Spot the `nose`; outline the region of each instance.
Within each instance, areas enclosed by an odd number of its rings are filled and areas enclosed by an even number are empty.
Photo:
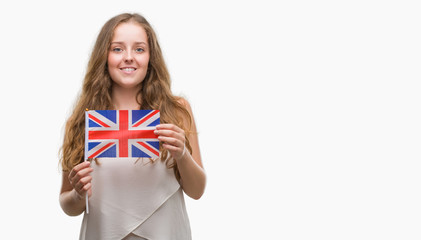
[[[134,54],[130,51],[125,51],[125,56],[124,60],[125,62],[129,62],[133,61],[133,55],[131,54]]]

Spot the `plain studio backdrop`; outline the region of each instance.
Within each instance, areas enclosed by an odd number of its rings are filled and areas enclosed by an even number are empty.
[[[123,12],[137,12],[143,14],[156,30],[172,79],[174,92],[187,98],[192,106],[198,127],[203,161],[209,179],[205,195],[198,201],[186,199],[194,239],[304,239],[420,239],[421,210],[420,175],[421,114],[420,109],[421,8],[416,1],[326,1],[209,1],[200,3],[196,1],[42,1],[2,1],[0,8],[1,125],[2,129],[0,189],[1,239],[78,239],[82,217],[69,217],[62,212],[58,199],[61,182],[58,154],[62,141],[65,122],[80,90],[88,59],[98,32],[107,19]]]

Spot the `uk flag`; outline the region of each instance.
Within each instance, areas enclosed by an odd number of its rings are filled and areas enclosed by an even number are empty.
[[[159,145],[158,136],[153,133],[160,121],[160,114],[159,110],[90,110],[85,112],[85,159],[92,158],[107,158],[130,157],[140,157],[155,158],[159,157]]]

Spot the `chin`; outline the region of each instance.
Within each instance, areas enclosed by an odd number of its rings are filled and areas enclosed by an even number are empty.
[[[128,82],[119,82],[121,83],[117,83],[113,84],[116,85],[120,88],[128,90],[133,89],[139,89],[141,84],[141,82],[132,83]]]

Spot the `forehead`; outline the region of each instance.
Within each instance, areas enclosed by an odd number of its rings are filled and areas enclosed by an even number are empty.
[[[143,42],[147,43],[147,34],[145,30],[139,23],[131,21],[128,22],[121,23],[115,28],[112,40],[112,42]]]

